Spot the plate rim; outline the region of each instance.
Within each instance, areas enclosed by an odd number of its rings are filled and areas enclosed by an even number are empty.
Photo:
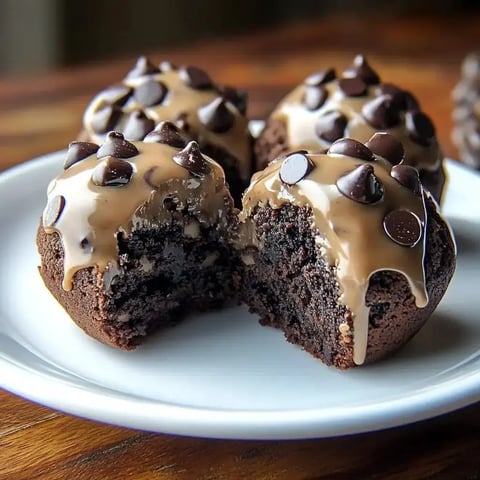
[[[39,404],[76,416],[118,426],[162,433],[210,438],[271,440],[313,438],[322,438],[375,431],[430,418],[456,410],[480,400],[480,371],[464,374],[408,396],[400,396],[373,404],[343,407],[278,410],[227,410],[186,406],[138,397],[121,392],[104,388],[94,383],[74,383],[76,375],[68,371],[71,380],[65,381],[23,364],[13,361],[0,350],[0,387],[14,394]],[[20,176],[42,167],[41,163],[59,161],[65,149],[43,155],[0,172],[0,187]],[[474,176],[480,187],[480,174],[451,160],[446,160],[447,171],[460,171],[462,175]]]

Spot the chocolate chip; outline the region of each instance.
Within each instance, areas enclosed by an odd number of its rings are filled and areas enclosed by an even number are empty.
[[[393,97],[393,101],[397,106],[400,110],[404,111],[409,110],[419,110],[419,105],[417,100],[410,92],[401,89],[393,84],[386,83],[379,86],[377,91],[379,95],[390,95]]]
[[[247,105],[247,94],[245,91],[237,89],[232,87],[226,86],[217,86],[217,89],[220,95],[225,98],[228,102],[232,103],[242,115],[246,115]]]
[[[383,197],[383,187],[380,181],[375,175],[373,166],[369,164],[361,164],[352,171],[338,178],[336,185],[339,191],[348,198],[356,202],[364,204],[370,204],[378,202]]]
[[[405,116],[406,125],[410,138],[415,142],[423,146],[428,146],[432,145],[435,139],[435,128],[428,116],[421,112],[412,111],[408,111]]]
[[[304,80],[304,84],[308,86],[320,86],[330,82],[331,81],[335,80],[336,76],[335,70],[330,68],[325,70],[319,71],[310,75]]]
[[[315,129],[316,133],[320,138],[325,140],[329,142],[333,142],[338,139],[344,136],[346,127],[348,122],[347,118],[344,115],[337,111],[333,111],[324,114],[318,118],[316,124]]]
[[[121,85],[116,85],[111,87],[110,87],[102,92],[101,97],[107,102],[112,105],[119,106],[123,106],[127,101],[133,91],[133,89],[129,87]]]
[[[144,138],[144,142],[149,143],[159,143],[168,145],[177,148],[184,148],[187,142],[187,140],[180,134],[179,130],[173,123],[164,121],[160,123],[157,127]]]
[[[375,85],[379,83],[380,79],[378,75],[371,67],[363,55],[357,55],[354,59],[352,66],[343,73],[343,76],[349,78],[354,77],[358,77],[364,81],[368,85]]]
[[[376,132],[365,144],[373,153],[382,157],[388,161],[393,165],[399,164],[404,158],[404,149],[402,143],[394,136],[384,132]]]
[[[159,65],[159,71],[163,73],[176,70],[177,68],[178,67],[174,64],[168,61],[162,61]]]
[[[400,123],[400,111],[392,96],[388,95],[382,95],[364,104],[362,108],[362,115],[370,125],[377,129],[386,129],[394,127]]]
[[[111,129],[115,127],[121,116],[122,112],[120,108],[116,106],[112,105],[104,105],[101,109],[94,112],[90,124],[92,129],[95,133],[99,134],[104,133]]]
[[[180,68],[179,74],[181,79],[189,86],[194,89],[198,89],[202,90],[211,88],[213,85],[212,81],[208,74],[202,70],[196,67],[192,66],[186,66]]]
[[[125,138],[129,140],[134,141],[143,140],[147,134],[153,130],[155,126],[155,122],[147,116],[144,112],[140,110],[136,110],[131,113],[128,118],[125,125],[123,133]]]
[[[314,167],[310,159],[304,154],[299,152],[290,154],[284,159],[280,168],[279,175],[282,182],[288,185],[294,185],[303,179]]]
[[[402,246],[409,247],[413,247],[420,241],[422,234],[422,226],[418,217],[413,213],[408,210],[402,210],[401,209],[392,211],[385,216],[383,222],[383,226],[386,233],[394,242]]]
[[[375,161],[375,158],[371,151],[364,144],[353,139],[347,138],[343,138],[334,142],[330,147],[328,151],[329,154],[338,154],[347,156],[355,158],[366,161]]]
[[[144,56],[140,56],[137,60],[135,65],[133,69],[128,72],[127,78],[131,78],[130,79],[152,74],[159,73],[160,70],[148,60],[148,58]]]
[[[107,156],[93,171],[92,176],[92,182],[98,186],[105,186],[116,187],[125,186],[130,180],[133,173],[133,166],[128,162],[111,156]]]
[[[367,84],[363,80],[358,77],[354,77],[350,78],[343,78],[339,80],[338,85],[339,87],[347,96],[351,97],[364,96],[367,92]]]
[[[325,102],[328,96],[328,91],[324,87],[306,86],[302,101],[304,106],[309,110],[313,111],[319,109]]]
[[[173,160],[179,165],[186,169],[192,175],[200,177],[209,174],[211,170],[211,167],[201,153],[197,142],[191,140],[185,148],[173,156]]]
[[[402,89],[395,85],[390,83],[383,83],[378,86],[378,87],[377,91],[379,95],[382,95],[387,94],[393,96],[397,95],[398,94],[403,94],[404,91]]]
[[[119,158],[130,158],[139,154],[138,150],[134,144],[124,139],[124,135],[118,132],[109,132],[103,145],[101,145],[97,152],[97,156],[99,159],[107,156],[111,156]]]
[[[68,149],[64,165],[65,170],[69,168],[76,163],[84,159],[93,154],[98,150],[99,146],[95,143],[74,141],[70,143]]]
[[[60,195],[56,195],[48,201],[47,205],[43,213],[43,226],[46,228],[53,227],[60,217],[64,209],[65,205],[65,198]]]
[[[136,87],[134,93],[134,98],[141,106],[146,107],[151,107],[157,105],[161,103],[165,97],[168,91],[166,87],[162,82],[153,80],[147,80]]]
[[[390,175],[396,180],[403,186],[407,188],[415,195],[420,196],[422,192],[421,182],[420,181],[419,174],[416,168],[408,165],[397,165],[392,167]]]
[[[420,109],[419,103],[415,96],[411,93],[407,91],[404,91],[405,103],[405,109],[408,110],[416,111]]]
[[[229,130],[233,125],[235,120],[234,115],[228,108],[224,99],[220,97],[218,97],[211,102],[198,110],[198,116],[201,123],[206,126],[207,129],[217,133],[223,133]]]

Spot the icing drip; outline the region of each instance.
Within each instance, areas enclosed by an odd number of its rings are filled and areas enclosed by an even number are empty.
[[[117,233],[122,232],[126,235],[143,226],[150,226],[172,221],[173,210],[187,209],[202,224],[218,223],[227,224],[225,200],[229,198],[223,171],[217,163],[201,155],[193,142],[183,150],[159,143],[126,142],[130,147],[134,145],[138,152],[123,160],[111,157],[97,158],[96,154],[89,155],[71,166],[50,183],[48,190],[48,202],[43,215],[44,230],[49,234],[57,232],[61,239],[64,252],[64,273],[63,288],[71,291],[73,276],[78,270],[93,266],[106,275],[112,274],[118,265]],[[128,163],[132,178],[119,186],[97,185],[101,180],[114,182],[116,178],[125,181],[117,167],[105,173],[105,169],[98,173],[112,158],[117,162]],[[185,168],[172,158],[189,154],[190,162]],[[193,175],[188,169],[198,165],[199,161],[203,167],[201,175]],[[61,205],[58,213],[52,217],[52,205]],[[58,204],[58,198],[64,199]]]
[[[375,161],[365,161],[345,155],[329,153],[305,155],[314,167],[293,185],[288,185],[281,176],[283,159],[272,162],[262,171],[254,175],[250,186],[244,196],[240,219],[243,223],[242,240],[246,246],[258,244],[251,217],[255,208],[266,206],[278,208],[285,204],[292,204],[299,207],[309,207],[312,212],[312,230],[322,256],[335,272],[340,290],[339,301],[349,309],[353,316],[354,362],[361,365],[365,359],[368,337],[369,309],[364,300],[371,276],[379,271],[395,271],[404,275],[409,284],[417,306],[421,308],[428,304],[428,296],[425,285],[424,263],[425,247],[426,215],[423,193],[416,195],[390,175],[391,165],[378,156]],[[353,189],[353,194],[363,199],[355,201],[340,192],[337,180],[360,166],[369,165],[368,170],[382,187],[380,200],[369,202],[368,195],[365,200]],[[412,226],[418,228],[418,238],[414,238],[413,246],[404,246],[397,242],[410,241],[415,232],[410,228],[405,231],[408,238],[402,239],[397,232],[393,232],[394,241],[385,231],[392,225],[383,226],[389,212],[405,212],[406,220],[412,220]]]

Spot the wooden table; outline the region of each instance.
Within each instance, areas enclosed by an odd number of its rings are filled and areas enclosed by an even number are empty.
[[[280,442],[206,440],[145,433],[107,426],[61,414],[0,391],[0,479],[165,479],[333,479],[480,479],[480,404],[441,417],[412,425],[380,432],[333,439]],[[153,52],[156,59],[168,58],[177,63],[191,63],[203,66],[217,80],[245,87],[251,95],[250,115],[254,118],[264,117],[280,97],[313,70],[332,65],[340,69],[347,65],[354,53],[365,52],[384,78],[410,89],[420,98],[425,110],[434,118],[440,139],[448,156],[456,155],[450,141],[450,91],[457,79],[459,63],[467,51],[480,47],[480,17],[470,18],[384,20],[380,19],[325,19],[217,42],[194,45],[173,52]],[[132,59],[106,64],[91,65],[76,69],[22,79],[0,79],[0,170],[39,154],[63,148],[78,132],[82,112],[87,102],[98,89],[120,78],[128,69]]]

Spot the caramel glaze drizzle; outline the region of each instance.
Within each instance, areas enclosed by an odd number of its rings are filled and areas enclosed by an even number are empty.
[[[362,115],[362,108],[366,103],[378,97],[380,86],[376,85],[371,85],[367,87],[365,96],[353,97],[346,96],[338,86],[338,80],[334,80],[323,86],[327,93],[327,99],[318,110],[308,110],[302,103],[307,86],[303,84],[298,86],[283,99],[270,117],[273,120],[279,120],[285,123],[288,137],[288,144],[294,149],[305,149],[309,151],[316,152],[329,147],[330,143],[320,138],[315,131],[316,119],[329,112],[338,112],[345,116],[348,121],[346,129],[342,136],[356,139],[361,142],[367,141],[378,129],[369,124]],[[443,154],[436,140],[429,146],[422,145],[412,140],[405,126],[405,112],[399,112],[399,123],[393,127],[381,130],[389,133],[396,137],[404,146],[406,163],[420,169],[431,171],[440,170],[443,159]]]
[[[94,154],[71,166],[51,182],[48,188],[48,202],[43,216],[45,233],[49,234],[57,232],[60,236],[64,252],[64,271],[63,288],[68,291],[73,287],[72,278],[79,269],[95,266],[105,275],[111,277],[118,265],[117,233],[122,232],[126,235],[143,226],[156,226],[172,220],[172,214],[164,205],[164,200],[173,198],[178,205],[188,206],[190,213],[202,224],[227,224],[226,199],[231,198],[226,187],[223,169],[215,162],[207,157],[203,157],[208,166],[208,173],[201,177],[191,175],[187,169],[174,162],[172,158],[180,150],[163,144],[132,142],[138,150],[139,154],[125,160],[133,166],[133,174],[129,182],[122,186],[98,186],[92,180],[93,171],[110,157],[100,159]],[[53,225],[45,225],[49,206],[58,198],[63,198],[63,205]]]
[[[338,178],[365,162],[348,156],[335,154],[308,154],[314,168],[302,179],[293,185],[284,185],[279,175],[283,159],[272,162],[262,171],[255,174],[243,198],[243,209],[240,216],[242,241],[244,245],[261,246],[255,232],[252,215],[255,208],[268,206],[275,209],[287,204],[310,208],[312,212],[312,231],[317,233],[315,238],[321,254],[329,265],[334,268],[340,289],[339,301],[347,307],[352,314],[354,325],[354,362],[361,365],[365,360],[367,347],[369,310],[365,303],[365,297],[371,276],[376,272],[390,270],[403,274],[407,280],[419,308],[424,307],[428,304],[424,268],[426,217],[424,195],[415,195],[390,176],[390,166],[380,157],[371,162],[375,175],[383,185],[384,193],[380,201],[367,205],[353,201],[340,193],[336,185]],[[420,220],[421,236],[416,244],[409,248],[398,244],[391,240],[384,231],[383,220],[388,213],[397,209],[408,210]]]
[[[125,78],[122,83],[123,86],[134,89],[143,83],[151,80],[161,82],[167,89],[166,97],[157,105],[145,107],[137,102],[134,96],[130,96],[126,103],[121,107],[122,115],[114,128],[119,131],[123,131],[129,113],[138,110],[144,111],[146,115],[157,123],[161,121],[167,121],[176,122],[182,114],[188,123],[188,136],[193,139],[206,139],[210,144],[218,146],[231,153],[239,163],[239,172],[244,180],[248,181],[251,170],[251,136],[249,130],[247,118],[238,111],[234,106],[227,102],[227,107],[235,119],[231,127],[226,132],[215,132],[208,129],[201,121],[198,113],[201,108],[209,104],[221,95],[214,88],[202,89],[191,89],[181,77],[178,70],[170,70],[170,71],[155,73],[134,78]],[[92,121],[95,113],[110,103],[108,89],[99,93],[91,102],[85,112],[83,120],[84,127],[91,141],[98,143],[104,142],[105,134],[96,133],[93,128]]]

